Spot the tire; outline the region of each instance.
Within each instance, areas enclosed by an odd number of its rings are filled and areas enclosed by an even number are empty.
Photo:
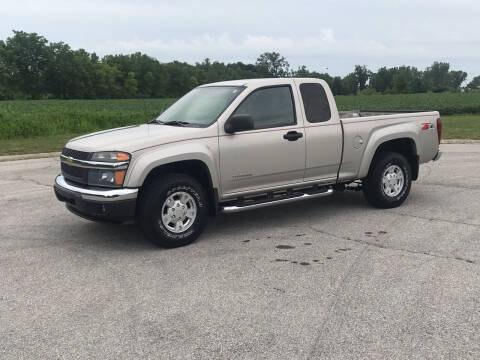
[[[138,223],[147,238],[157,245],[168,248],[173,248],[188,245],[197,239],[201,234],[206,226],[208,215],[207,197],[205,190],[200,183],[190,176],[182,174],[166,174],[155,179],[147,186],[140,199],[138,217]]]
[[[367,177],[363,182],[363,190],[364,196],[368,203],[378,208],[392,208],[400,206],[406,199],[410,191],[412,180],[411,167],[407,159],[401,154],[393,152],[384,152],[375,156]]]

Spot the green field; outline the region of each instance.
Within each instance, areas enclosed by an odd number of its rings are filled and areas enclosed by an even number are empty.
[[[49,100],[27,101],[0,101],[0,155],[55,151],[60,150],[66,140],[77,135],[110,128],[146,122],[152,119],[172,103],[175,99],[123,99],[119,100]],[[442,116],[444,138],[480,139],[480,92],[474,93],[458,93],[350,96],[337,96],[336,100],[340,110],[365,109],[406,110],[439,110]],[[456,114],[453,116],[443,116],[448,114]]]
[[[147,122],[152,119],[171,104],[176,99],[117,99],[115,100],[37,100],[23,101],[19,100],[9,101],[0,101],[0,139],[11,139],[73,133],[84,133],[116,127]]]
[[[442,117],[442,139],[463,139],[480,140],[480,114],[461,114],[457,115],[454,115]]]
[[[480,113],[480,92],[459,93],[432,93],[410,94],[384,95],[367,95],[359,96],[352,95],[335,97],[339,110],[352,110],[356,109],[373,110],[434,110],[439,111],[442,116],[447,115],[469,113]]]

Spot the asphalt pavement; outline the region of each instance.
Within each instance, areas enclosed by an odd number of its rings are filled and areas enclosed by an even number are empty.
[[[89,222],[71,214],[55,198],[51,185],[59,169],[59,160],[55,158],[0,162],[0,359],[214,359],[480,359],[480,145],[442,145],[443,155],[440,161],[423,165],[406,203],[397,209],[381,210],[369,207],[359,192],[337,193],[329,197],[213,218],[201,238],[190,246],[169,250],[157,248],[149,243],[135,226],[121,226]]]

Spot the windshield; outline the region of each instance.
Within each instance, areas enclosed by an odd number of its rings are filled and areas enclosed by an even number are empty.
[[[207,127],[213,123],[236,97],[240,94],[244,87],[240,86],[209,86],[196,88],[191,91],[178,100],[154,120],[157,122],[169,125],[188,126]]]

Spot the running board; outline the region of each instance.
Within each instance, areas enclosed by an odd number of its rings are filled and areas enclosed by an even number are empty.
[[[257,209],[273,205],[277,205],[290,203],[303,200],[312,199],[330,195],[335,191],[332,189],[325,190],[327,191],[311,194],[306,193],[299,196],[285,198],[283,199],[267,201],[262,201],[264,202],[249,205],[239,206],[225,206],[220,208],[220,212],[226,214],[235,213],[239,212],[253,209]]]

